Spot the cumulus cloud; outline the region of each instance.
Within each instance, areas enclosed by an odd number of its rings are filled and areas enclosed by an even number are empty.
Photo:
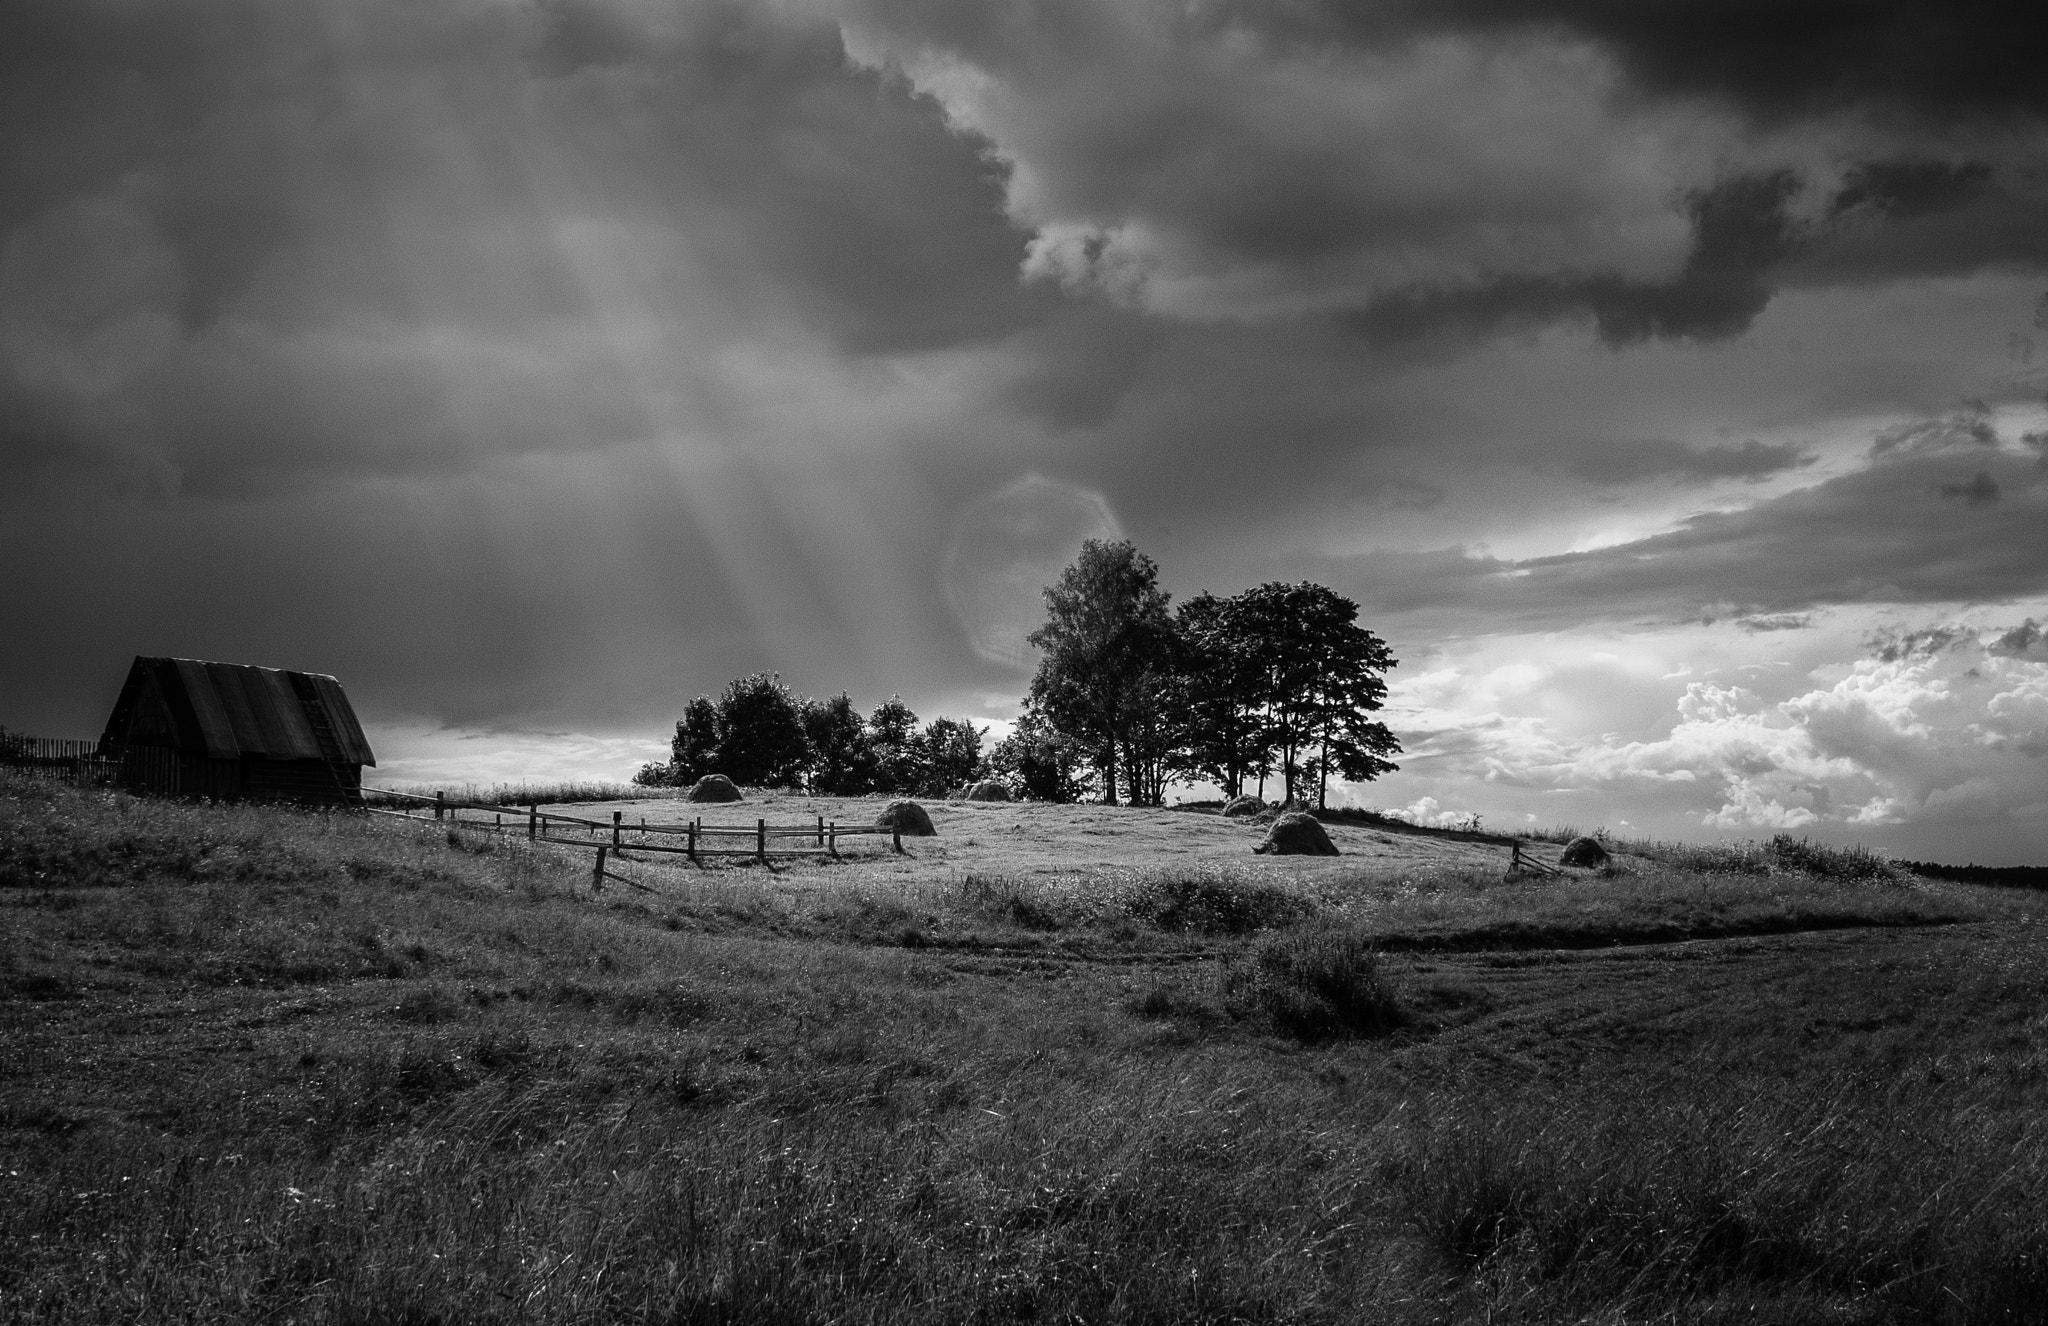
[[[2035,832],[2048,791],[2048,662],[2014,656],[2000,633],[1937,627],[1903,634],[1904,648],[1881,644],[1850,665],[1826,665],[1774,701],[1752,686],[1688,679],[1670,704],[1662,732],[1643,736],[1588,732],[1556,712],[1506,713],[1495,683],[1447,669],[1396,695],[1403,717],[1435,722],[1413,753],[1480,782],[1546,796],[1577,795],[1649,819],[1678,816],[1702,828],[1742,831],[2020,823]],[[1574,686],[1553,667],[1539,667],[1526,686],[1553,696]]]

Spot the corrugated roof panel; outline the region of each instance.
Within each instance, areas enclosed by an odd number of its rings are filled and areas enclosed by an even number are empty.
[[[147,694],[146,678],[154,676],[179,734],[172,739],[177,749],[228,759],[247,754],[284,760],[329,758],[317,730],[323,722],[332,732],[342,763],[374,766],[374,755],[342,688],[332,676],[195,660],[137,656],[107,726],[107,740],[128,740],[137,718],[136,707]]]
[[[325,759],[325,755],[287,673],[274,669],[249,667],[244,680],[253,694],[260,693],[264,701],[259,717],[265,728],[269,755],[279,758]]]
[[[196,716],[207,755],[212,758],[234,758],[242,752],[237,730],[205,664],[196,660],[175,659],[169,661]]]
[[[256,706],[261,700],[260,695],[252,697],[247,688],[243,666],[209,662],[201,666],[231,725],[241,754],[267,754],[270,743],[257,717]]]
[[[347,762],[374,767],[376,763],[373,752],[345,694],[335,678],[321,674],[301,674],[306,676],[313,686]]]

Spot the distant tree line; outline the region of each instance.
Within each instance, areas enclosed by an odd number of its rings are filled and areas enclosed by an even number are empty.
[[[634,780],[643,785],[690,785],[706,775],[721,774],[744,786],[803,789],[816,794],[849,796],[876,793],[941,796],[983,777],[990,768],[981,746],[986,730],[963,720],[940,717],[920,728],[917,715],[898,697],[890,697],[864,718],[846,694],[822,700],[793,693],[773,674],[759,673],[732,681],[716,700],[704,695],[692,700],[676,725],[669,762],[644,765]]]
[[[698,696],[677,724],[670,763],[643,767],[637,782],[686,784],[716,772],[743,784],[843,795],[881,792],[939,796],[990,776],[1024,798],[1065,803],[1098,796],[1107,804],[1159,805],[1172,782],[1212,781],[1233,797],[1277,779],[1284,800],[1304,799],[1309,788],[1322,807],[1331,777],[1362,782],[1396,769],[1399,741],[1375,716],[1386,696],[1384,673],[1397,663],[1385,641],[1357,623],[1358,605],[1323,585],[1268,582],[1228,598],[1200,593],[1171,610],[1154,562],[1128,541],[1090,540],[1045,594],[1047,621],[1027,638],[1042,654],[1015,730],[984,755],[981,730],[962,720],[940,717],[924,727],[896,696],[863,717],[844,693],[827,701],[794,695],[769,673],[734,680],[718,700]]]

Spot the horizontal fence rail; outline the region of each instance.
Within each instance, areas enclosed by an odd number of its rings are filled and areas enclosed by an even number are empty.
[[[364,796],[416,808],[391,809],[378,805],[364,805],[366,813],[481,832],[523,833],[530,841],[597,850],[592,886],[599,889],[607,877],[645,889],[643,884],[606,872],[606,859],[631,860],[629,853],[684,856],[695,865],[708,857],[751,857],[766,863],[770,858],[825,855],[841,860],[840,841],[887,835],[893,851],[902,854],[901,829],[870,824],[844,825],[817,815],[811,824],[771,824],[759,817],[753,826],[705,824],[699,818],[683,823],[626,822],[624,812],[614,811],[609,822],[542,810],[536,802],[522,808],[451,798],[444,793],[426,795],[365,786]]]

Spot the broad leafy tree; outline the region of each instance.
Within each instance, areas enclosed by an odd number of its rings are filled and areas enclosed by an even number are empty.
[[[1258,684],[1263,734],[1283,776],[1285,797],[1292,801],[1305,774],[1315,776],[1319,806],[1325,801],[1329,773],[1364,781],[1396,767],[1386,757],[1400,750],[1391,732],[1370,717],[1382,704],[1386,691],[1382,674],[1396,663],[1386,643],[1356,623],[1357,604],[1327,587],[1307,582],[1296,584],[1269,582],[1246,591],[1232,602],[1249,664]]]
[[[1117,804],[1119,756],[1144,716],[1147,688],[1156,681],[1171,633],[1166,594],[1157,585],[1157,566],[1128,541],[1087,540],[1079,556],[1044,593],[1048,618],[1027,640],[1043,654],[1028,697],[1054,731],[1072,739],[1087,751],[1101,777],[1104,803]]]
[[[879,791],[909,793],[918,791],[925,778],[926,756],[918,731],[918,717],[899,696],[893,696],[877,706],[868,718],[868,736],[876,761],[876,786]]]
[[[1026,799],[1057,803],[1072,803],[1090,794],[1093,782],[1082,751],[1074,740],[1056,733],[1040,711],[1027,704],[1012,733],[994,746],[988,758],[990,772],[1007,783],[1015,794]]]
[[[797,700],[774,674],[759,673],[731,682],[717,704],[717,770],[739,784],[764,787],[799,787],[812,758]]]
[[[928,724],[920,737],[925,759],[922,795],[944,797],[954,790],[979,778],[985,768],[980,743],[985,730],[976,728],[971,722],[941,717]]]
[[[1205,591],[1182,602],[1174,619],[1181,652],[1182,699],[1190,773],[1217,783],[1230,798],[1242,795],[1247,776],[1261,772],[1270,761],[1266,714],[1265,672],[1258,659],[1258,641],[1250,630],[1238,599],[1220,599]]]
[[[844,796],[862,795],[875,790],[878,764],[864,720],[845,693],[827,700],[805,699],[802,703],[802,721],[811,754],[808,772],[810,789],[817,794]]]
[[[688,785],[709,774],[719,772],[719,718],[717,705],[707,696],[699,696],[686,707],[683,718],[678,721],[672,745],[669,781],[681,785]]]

